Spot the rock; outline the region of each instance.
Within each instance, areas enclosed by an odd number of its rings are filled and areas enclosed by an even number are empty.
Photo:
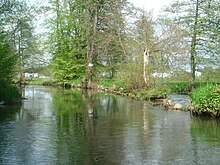
[[[163,100],[163,106],[167,108],[171,107],[173,105],[172,100],[171,100],[167,98]]]
[[[176,103],[173,108],[177,110],[178,110],[182,109],[182,105],[178,103]]]

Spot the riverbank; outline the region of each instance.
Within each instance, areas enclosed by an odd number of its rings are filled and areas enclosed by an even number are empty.
[[[194,115],[201,116],[207,116],[216,118],[220,118],[220,85],[208,84],[207,85],[196,89],[192,92],[191,99],[192,107],[192,112]]]
[[[2,83],[0,87],[0,105],[12,105],[21,103],[22,99],[22,95],[17,86],[16,86],[12,84],[10,84]]]
[[[213,82],[195,82],[195,89],[191,94],[189,88],[189,82],[180,82],[164,83],[159,86],[149,87],[148,88],[144,87],[137,89],[131,89],[124,87],[124,84],[120,80],[104,79],[98,81],[93,84],[92,89],[100,90],[104,92],[110,93],[123,96],[128,97],[139,100],[146,100],[150,101],[155,105],[159,105],[163,106],[168,109],[175,109],[187,111],[192,111],[193,115],[202,116],[209,116],[220,117],[219,108],[215,108],[216,103],[213,101],[209,102],[210,106],[207,110],[206,104],[202,104],[201,106],[197,106],[201,104],[194,101],[196,97],[197,98],[203,97],[205,96],[201,96],[201,92],[197,92],[197,88],[204,92],[204,87],[209,86],[220,86],[219,83]],[[57,86],[61,86],[67,88],[84,88],[83,82],[80,80],[74,80],[70,82],[62,83],[58,83],[50,79],[46,79],[38,80],[40,79],[35,79],[29,84],[36,85]],[[173,100],[168,97],[172,93],[189,95],[191,99],[191,103],[187,107],[183,107],[179,102],[172,104]],[[211,96],[205,91],[204,95],[208,94],[207,98]],[[167,102],[167,98],[168,100],[168,105]],[[219,104],[220,106],[220,101]],[[214,109],[214,114],[213,112]]]
[[[166,98],[166,97],[169,92],[168,88],[161,88],[151,87],[146,89],[146,87],[144,87],[137,89],[130,89],[125,87],[123,83],[119,80],[103,79],[93,83],[93,85],[89,88],[93,89],[98,90],[105,92],[123,96],[130,97],[134,99],[147,100],[153,100],[162,99]],[[32,85],[36,85],[53,86],[61,86],[67,88],[79,88],[84,89],[84,83],[80,80],[75,80],[64,83],[60,83],[50,79],[34,79],[28,84]]]

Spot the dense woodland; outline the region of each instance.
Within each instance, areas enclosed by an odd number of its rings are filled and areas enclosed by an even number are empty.
[[[219,82],[220,67],[220,26],[220,4],[219,0],[193,0],[177,1],[161,10],[161,14],[157,18],[153,17],[152,13],[136,7],[130,2],[126,0],[89,0],[85,1],[79,0],[50,0],[44,3],[36,0],[31,3],[26,0],[2,0],[0,3],[0,59],[1,75],[0,79],[1,87],[1,95],[0,100],[4,99],[6,94],[10,98],[18,92],[16,86],[24,81],[24,73],[27,72],[31,73],[36,72],[50,76],[57,84],[67,84],[79,80],[83,83],[85,87],[90,87],[94,84],[98,83],[102,80],[112,80],[117,81],[123,88],[132,89],[146,89],[159,86],[164,83],[187,82],[192,90],[195,86],[195,82]],[[4,90],[8,89],[12,91],[10,95]],[[196,72],[201,72],[201,76],[196,76]]]

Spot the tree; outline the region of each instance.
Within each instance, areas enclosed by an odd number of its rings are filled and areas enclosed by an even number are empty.
[[[0,32],[0,76],[0,85],[1,83],[0,90],[0,101],[4,101],[6,103],[10,103],[16,101],[21,97],[20,93],[17,88],[13,85],[13,79],[15,75],[15,69],[17,61],[17,57],[14,55],[15,51],[15,50],[11,43],[7,41],[7,35],[2,32]]]
[[[96,44],[96,40],[98,21],[98,14],[99,2],[100,4],[99,0],[91,1],[93,0],[88,0],[86,3],[86,18],[85,22],[86,26],[86,34],[87,52],[87,60],[86,77],[86,86],[84,87],[88,88],[92,86],[92,69],[95,56]]]
[[[151,14],[141,9],[133,7],[134,6],[129,6],[128,10],[126,11],[130,14],[126,16],[129,18],[125,30],[127,33],[124,34],[126,35],[125,40],[126,44],[124,44],[126,49],[126,54],[125,58],[124,63],[121,64],[121,67],[119,71],[119,76],[121,80],[125,81],[125,84],[130,88],[140,88],[144,86],[145,81],[145,85],[149,85],[149,76],[150,72],[149,61],[149,50],[152,49],[155,42],[154,31],[153,23]],[[145,52],[144,54],[142,53]]]
[[[54,15],[48,24],[50,29],[49,34],[49,41],[50,52],[53,56],[52,63],[52,67],[54,74],[55,79],[59,82],[64,84],[67,82],[77,78],[83,78],[85,75],[86,48],[86,43],[85,16],[85,2],[80,0],[74,0],[76,1],[70,0],[66,1],[62,0],[53,0],[49,2],[53,5],[51,9]]]
[[[83,0],[70,0],[66,1],[62,0],[52,0],[51,3],[54,16],[47,25],[51,26],[49,43],[51,52],[53,55],[52,65],[54,73],[54,77],[60,82],[64,83],[73,79],[81,79],[85,77],[85,84],[86,88],[91,87],[93,77],[101,75],[104,73],[103,68],[105,68],[110,75],[110,77],[114,77],[116,70],[116,66],[123,61],[123,57],[126,53],[124,46],[124,17],[122,13],[123,7],[126,1],[114,0],[109,1],[95,0],[81,1]]]
[[[97,37],[97,53],[96,62],[97,67],[95,68],[96,74],[97,76],[102,77],[100,76],[107,78],[115,78],[118,72],[120,65],[124,63],[128,55],[127,45],[126,44],[127,40],[126,31],[126,25],[125,21],[126,13],[127,1],[116,0],[112,0],[110,1],[105,1],[107,2],[102,1],[100,4],[100,9],[99,13]]]
[[[147,87],[151,87],[153,73],[162,73],[166,72],[169,73],[171,68],[174,68],[181,65],[184,66],[183,59],[185,52],[184,44],[182,40],[186,35],[180,28],[167,18],[161,18],[157,21],[153,21],[151,13],[147,13],[146,11],[136,8],[132,8],[133,14],[128,18],[135,21],[130,21],[127,29],[129,38],[128,41],[130,51],[128,51],[129,57],[127,62],[129,65],[122,66],[127,69],[123,69],[121,70],[127,74],[122,73],[123,77],[128,77],[131,79],[129,80],[125,78],[127,83],[133,84],[134,88]],[[127,70],[134,72],[128,74]],[[126,68],[128,67],[133,67],[131,68]],[[129,75],[133,75],[129,77]]]
[[[169,13],[173,13],[171,19],[174,19],[174,22],[179,25],[180,28],[188,34],[188,38],[184,38],[188,40],[191,63],[190,62],[191,72],[191,88],[195,87],[194,86],[195,78],[195,73],[198,68],[203,66],[207,64],[203,60],[209,58],[210,62],[214,59],[218,59],[219,51],[219,47],[220,39],[218,34],[219,32],[219,15],[220,7],[219,9],[220,2],[216,0],[212,0],[204,1],[195,0],[193,1],[189,1],[177,2],[171,5],[167,10]]]
[[[0,80],[1,84],[7,84],[7,83],[11,84],[14,76],[16,63],[18,61],[16,61],[17,59],[15,55],[14,57],[14,49],[9,42],[7,42],[5,34],[4,35],[1,31],[0,36],[0,69],[0,76],[1,74]]]
[[[3,1],[2,9],[6,11],[2,13],[1,21],[1,25],[3,29],[7,34],[8,39],[12,45],[15,49],[15,54],[18,58],[18,65],[17,71],[20,76],[20,82],[24,82],[24,72],[28,66],[29,68],[30,66],[30,58],[32,58],[38,51],[36,41],[37,39],[35,35],[34,37],[34,31],[33,22],[36,12],[34,7],[27,4],[25,0],[17,0],[13,1]]]

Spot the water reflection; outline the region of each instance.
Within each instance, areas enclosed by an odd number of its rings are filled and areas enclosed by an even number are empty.
[[[44,87],[27,87],[25,94],[26,100],[23,101],[22,107],[10,107],[0,110],[0,164],[95,164],[120,164],[124,165],[135,164],[216,164],[220,159],[218,155],[220,150],[219,143],[219,123],[205,120],[191,119],[189,113],[177,111],[164,111],[157,107],[153,107],[148,103],[91,91],[87,93],[77,90],[69,90]]]
[[[195,138],[199,138],[203,141],[212,146],[219,147],[220,147],[220,124],[219,120],[204,118],[195,118],[197,117],[193,118],[191,124],[191,128],[192,136]]]

